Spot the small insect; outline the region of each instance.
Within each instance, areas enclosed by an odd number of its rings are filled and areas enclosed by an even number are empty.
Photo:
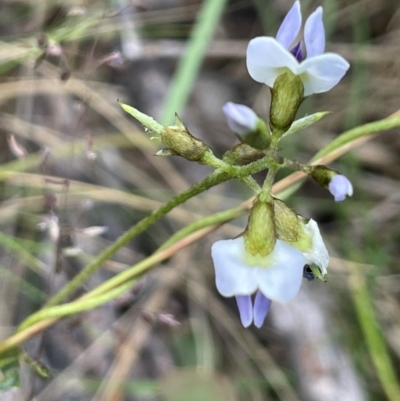
[[[307,279],[308,281],[312,281],[316,278],[320,279],[322,281],[326,282],[326,280],[324,279],[320,270],[317,266],[311,266],[307,264],[305,264],[303,270],[303,277]]]
[[[315,278],[315,276],[311,268],[308,264],[306,264],[303,269],[303,278],[305,278],[309,281],[313,281]]]

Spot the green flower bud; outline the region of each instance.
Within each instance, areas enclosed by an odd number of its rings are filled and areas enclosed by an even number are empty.
[[[187,159],[187,160],[201,162],[206,153],[211,153],[211,149],[201,141],[190,134],[177,115],[176,116],[176,125],[164,127],[149,116],[128,105],[119,102],[122,108],[140,122],[148,129],[152,132],[161,136],[161,141],[167,147],[157,152],[157,155],[162,156],[178,155]]]
[[[304,99],[304,89],[303,84],[299,76],[295,75],[288,70],[277,78],[271,91],[270,123],[272,130],[274,134],[282,135],[291,125],[301,104]]]
[[[308,175],[312,178],[331,193],[334,197],[335,201],[342,201],[348,196],[353,196],[353,187],[351,183],[348,178],[334,170],[322,165],[318,165],[316,166],[308,166],[306,171]]]
[[[172,126],[164,127],[164,130],[161,134],[161,139],[163,143],[172,154],[183,157],[188,160],[193,161],[201,162],[206,153],[211,152],[210,148],[201,141],[190,134],[190,133],[176,114],[176,125]]]
[[[222,160],[227,163],[233,165],[245,165],[260,159],[265,156],[263,152],[245,143],[241,144],[237,145],[232,148],[225,153]]]

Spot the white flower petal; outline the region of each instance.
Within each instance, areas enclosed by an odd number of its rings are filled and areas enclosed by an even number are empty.
[[[263,83],[272,88],[277,77],[283,73],[285,68],[290,69],[294,74],[298,74],[300,65],[292,54],[283,47],[275,38],[269,37],[258,37],[250,40],[247,50],[246,62],[249,74],[255,81]]]
[[[300,251],[280,240],[277,240],[272,255],[274,261],[273,265],[267,268],[260,267],[256,267],[258,286],[263,295],[273,301],[284,302],[290,301],[298,292],[301,285],[304,265],[306,264],[306,258]]]
[[[308,96],[314,93],[320,93],[328,91],[339,82],[349,68],[349,63],[344,58],[337,54],[331,53],[326,53],[312,58],[308,58],[300,64],[298,71],[304,86],[304,96]]]
[[[289,49],[291,45],[296,38],[300,30],[302,21],[302,17],[300,7],[300,2],[296,1],[292,7],[286,15],[283,21],[280,26],[276,36],[276,40],[281,43],[284,48]]]
[[[245,249],[243,236],[235,239],[218,241],[213,244],[211,250],[215,270],[216,280],[216,286],[221,295],[227,297],[238,295],[251,295],[257,288],[257,278],[255,274],[255,268],[247,266],[244,262]]]
[[[314,220],[310,219],[308,223],[304,227],[306,233],[311,236],[312,240],[312,247],[308,252],[304,252],[307,264],[315,264],[320,269],[323,276],[326,274],[329,263],[329,255],[321,235],[317,224]]]
[[[304,41],[307,53],[307,58],[315,57],[324,53],[325,45],[325,32],[323,24],[322,17],[323,12],[322,7],[318,7],[308,18],[305,24],[304,31]]]

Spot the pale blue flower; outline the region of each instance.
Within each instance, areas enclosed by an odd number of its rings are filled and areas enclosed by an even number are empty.
[[[342,201],[345,199],[347,195],[352,197],[353,193],[353,188],[351,182],[344,175],[338,174],[331,179],[331,180],[328,187],[330,192],[334,197],[335,202]]]
[[[290,301],[296,296],[300,288],[303,276],[303,272],[305,264],[314,264],[319,267],[322,275],[326,275],[326,269],[329,263],[329,256],[315,221],[310,219],[304,226],[304,235],[307,239],[308,246],[300,250],[293,245],[288,244],[277,238],[273,251],[267,256],[249,254],[245,247],[245,241],[243,236],[233,239],[217,241],[212,246],[212,255],[215,271],[217,289],[222,296],[227,297],[235,296],[239,311],[242,326],[247,327],[254,323],[257,327],[261,327],[270,308],[272,301],[283,303]],[[253,306],[252,294],[255,294]]]
[[[325,45],[325,33],[322,18],[322,7],[318,7],[308,18],[304,27],[304,37],[305,55],[302,47],[303,41],[294,42],[300,31],[302,18],[300,8],[300,2],[296,1],[279,28],[276,38],[270,37],[257,37],[250,41],[247,51],[247,66],[250,76],[258,82],[264,83],[271,88],[278,76],[289,70],[294,74],[299,76],[304,86],[304,96],[308,96],[314,93],[326,92],[335,86],[341,79],[349,67],[349,63],[340,55],[333,53],[324,53]]]
[[[247,328],[253,321],[257,328],[261,326],[267,314],[272,301],[287,302],[294,298],[300,288],[303,274],[303,268],[306,263],[306,259],[300,251],[280,240],[276,241],[275,247],[271,254],[264,258],[260,257],[256,258],[256,264],[251,263],[254,259],[245,249],[243,236],[235,239],[218,241],[212,245],[212,256],[214,263],[216,278],[216,286],[221,295],[227,297],[236,296],[242,324]],[[255,301],[253,308],[251,296],[256,293]]]
[[[250,108],[244,105],[238,104],[231,102],[227,102],[222,109],[227,121],[229,128],[234,132],[239,135],[243,135],[249,132],[256,130],[258,121],[258,118],[255,112]]]

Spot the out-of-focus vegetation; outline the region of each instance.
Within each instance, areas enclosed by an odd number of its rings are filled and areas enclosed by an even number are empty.
[[[168,124],[177,111],[187,127],[220,155],[237,142],[224,120],[220,107],[227,101],[248,104],[266,119],[269,105],[269,89],[251,80],[245,66],[245,51],[248,40],[261,34],[274,35],[292,0],[194,0],[30,1],[3,0],[0,5],[0,341],[6,340],[26,317],[38,310],[124,232],[170,198],[207,176],[211,169],[175,157],[165,158],[153,156],[162,144],[151,137],[117,104],[117,98]],[[327,283],[305,282],[298,297],[286,306],[274,305],[263,329],[242,329],[233,300],[221,298],[215,291],[210,249],[212,241],[241,233],[246,219],[235,220],[170,257],[113,301],[55,323],[0,358],[0,400],[191,400],[306,400],[399,400],[400,316],[399,242],[400,238],[400,143],[398,128],[373,138],[331,165],[351,178],[356,194],[347,201],[336,205],[327,193],[307,180],[287,201],[299,212],[318,221],[332,257]],[[351,69],[344,80],[330,92],[307,98],[298,115],[328,110],[333,112],[308,129],[287,137],[282,144],[284,154],[305,162],[341,133],[356,126],[384,118],[400,109],[400,4],[394,0],[323,0],[329,50],[338,52],[351,62]],[[154,252],[178,230],[204,216],[233,207],[252,196],[243,184],[233,181],[212,189],[183,205],[118,251],[71,299],[84,294]],[[322,3],[302,1],[303,16]]]

